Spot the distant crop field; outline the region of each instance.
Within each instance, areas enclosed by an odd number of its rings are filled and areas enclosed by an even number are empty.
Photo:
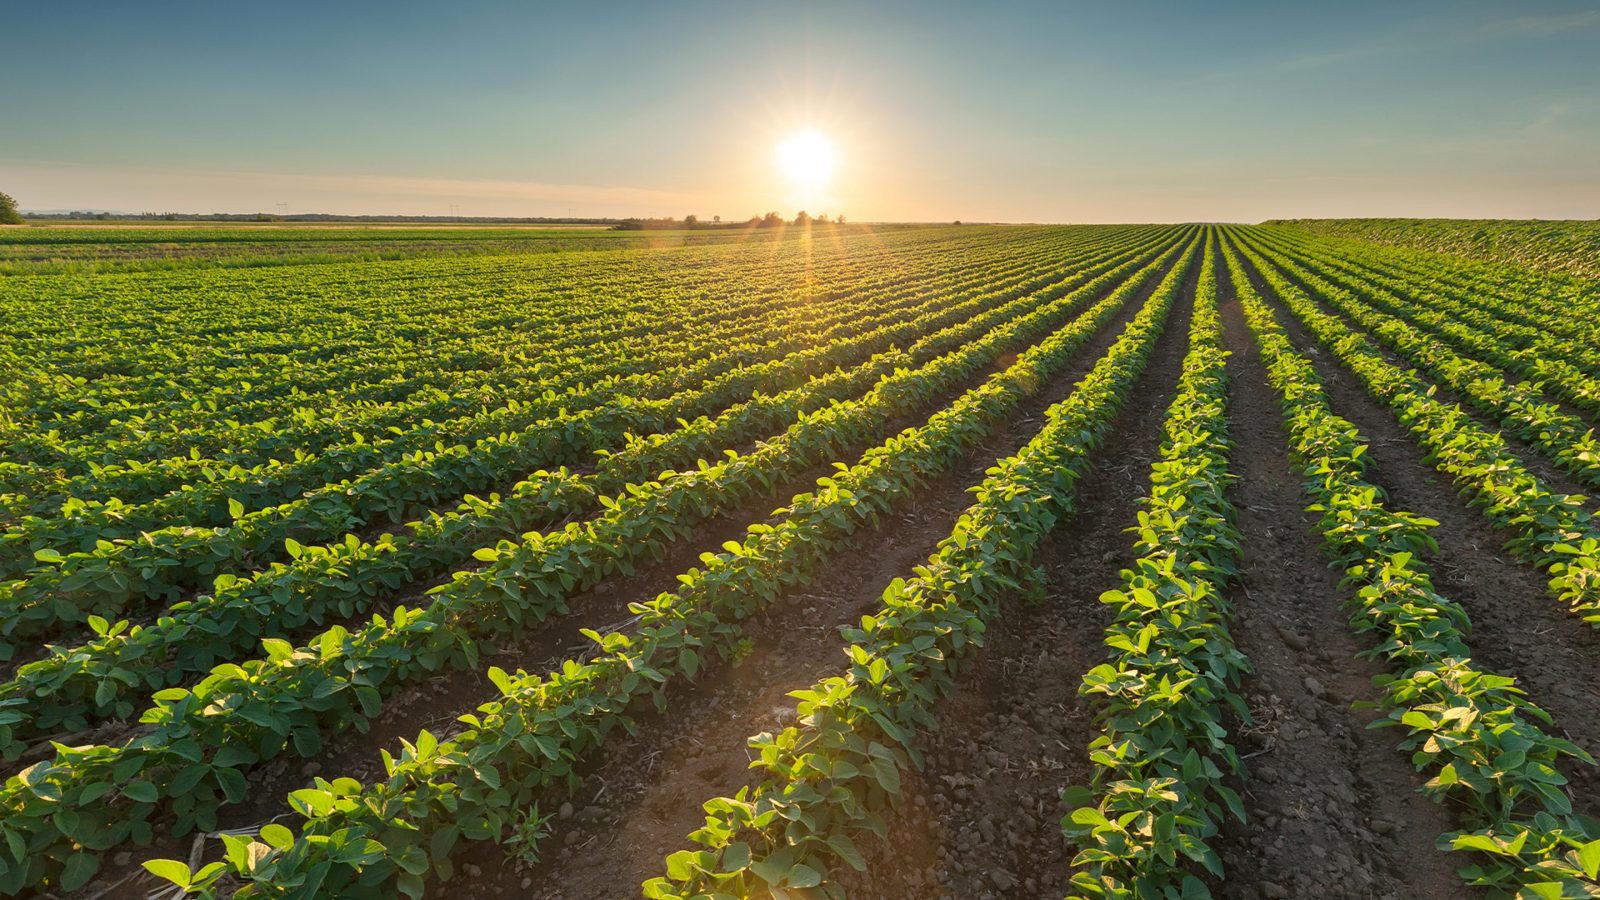
[[[249,268],[263,266],[391,260],[422,257],[489,255],[637,248],[659,248],[773,240],[776,231],[735,229],[623,231],[592,227],[500,226],[446,225],[421,228],[398,225],[311,225],[272,223],[231,223],[220,225],[105,223],[70,224],[0,229],[0,274],[51,274],[170,270],[198,267]]]
[[[1552,272],[1564,272],[1587,278],[1600,278],[1600,220],[1561,220],[1539,221],[1392,219],[1349,219],[1345,220],[1286,220],[1281,223],[1313,232],[1521,266]]]
[[[1249,225],[850,227],[661,233],[464,228],[20,228],[0,232],[0,749],[0,895],[137,896],[165,889],[213,897],[1250,897],[1495,897],[1594,897],[1600,868],[1600,530],[1589,494],[1600,485],[1600,300],[1580,226],[1372,222]]]

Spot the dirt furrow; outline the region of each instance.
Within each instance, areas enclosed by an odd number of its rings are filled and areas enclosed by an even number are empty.
[[[1061,789],[1088,779],[1087,745],[1096,734],[1093,705],[1077,693],[1083,674],[1108,656],[1102,640],[1111,615],[1097,598],[1118,583],[1120,570],[1133,563],[1132,540],[1125,530],[1136,525],[1137,500],[1148,493],[1150,467],[1159,454],[1161,422],[1174,394],[1184,354],[1195,286],[1192,274],[1140,380],[1094,458],[1095,469],[1079,483],[1075,514],[1042,542],[1039,561],[1049,575],[1047,593],[1040,604],[1009,598],[987,632],[987,643],[958,677],[955,691],[937,710],[939,729],[925,737],[926,769],[904,780],[905,802],[888,820],[889,840],[862,841],[866,872],[845,874],[840,880],[851,896],[878,898],[981,898],[1058,896],[1066,890],[1073,853],[1060,831],[1060,820],[1069,810],[1059,799]]]
[[[1450,826],[1446,813],[1417,792],[1422,783],[1396,749],[1394,732],[1366,730],[1371,714],[1350,711],[1353,701],[1377,699],[1371,680],[1382,667],[1356,655],[1369,645],[1353,633],[1342,605],[1346,594],[1324,558],[1298,474],[1292,469],[1280,409],[1236,298],[1224,279],[1221,295],[1224,338],[1231,352],[1229,427],[1236,446],[1230,466],[1238,478],[1233,491],[1244,548],[1241,575],[1232,592],[1237,606],[1233,635],[1254,669],[1242,688],[1254,720],[1235,740],[1249,770],[1241,785],[1249,821],[1226,826],[1220,848],[1227,876],[1224,894],[1229,897],[1453,898],[1465,895],[1449,861],[1432,844]]]

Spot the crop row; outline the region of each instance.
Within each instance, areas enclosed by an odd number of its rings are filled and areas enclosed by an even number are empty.
[[[567,352],[552,351],[542,362],[555,370],[529,374],[528,383],[538,385],[533,395],[438,422],[421,415],[406,418],[409,427],[362,434],[309,453],[296,447],[291,458],[253,466],[221,465],[212,460],[181,457],[170,467],[141,463],[131,469],[100,465],[81,479],[72,480],[23,511],[24,541],[38,549],[46,536],[65,543],[51,518],[62,512],[67,519],[114,496],[116,515],[101,525],[107,536],[128,536],[168,525],[216,525],[228,522],[228,500],[252,509],[279,503],[334,480],[403,461],[406,456],[446,443],[469,442],[523,430],[564,412],[576,413],[622,402],[662,400],[743,366],[774,360],[826,341],[861,333],[871,323],[893,322],[895,312],[912,318],[939,295],[909,290],[870,291],[820,308],[799,299],[780,306],[759,295],[746,297],[685,335],[666,334],[638,341],[642,356],[636,360],[605,347],[578,348]],[[631,369],[636,379],[617,377]]]
[[[571,764],[617,728],[632,728],[632,713],[641,707],[664,707],[668,685],[733,655],[742,631],[738,623],[803,580],[858,529],[873,522],[935,474],[945,470],[1024,398],[1036,392],[1150,274],[1119,289],[1120,299],[1103,301],[1101,315],[1084,315],[919,427],[907,430],[796,501],[775,524],[755,526],[743,543],[729,542],[723,554],[704,556],[705,567],[682,576],[683,590],[634,607],[641,618],[635,634],[594,635],[601,654],[590,663],[569,662],[548,677],[490,672],[503,696],[464,720],[469,730],[441,744],[425,732],[397,758],[386,757],[389,780],[371,787],[319,780],[316,788],[295,793],[291,802],[309,820],[298,840],[283,832],[262,833],[271,849],[252,850],[249,840],[230,841],[229,865],[251,885],[242,895],[301,888],[314,878],[317,889],[352,896],[420,895],[426,869],[448,878],[450,851],[459,839],[502,839],[541,789],[572,780]],[[395,816],[404,816],[406,827],[395,827]]]
[[[1482,290],[1470,293],[1446,288],[1418,276],[1387,271],[1366,258],[1320,248],[1310,248],[1279,240],[1274,235],[1271,243],[1330,278],[1347,278],[1369,283],[1382,290],[1369,292],[1385,311],[1420,325],[1462,352],[1541,383],[1541,387],[1590,412],[1598,411],[1596,381],[1587,369],[1600,368],[1600,350],[1595,347],[1593,333],[1574,339],[1558,334],[1556,326],[1572,318],[1540,313],[1530,303],[1501,302]],[[1584,331],[1593,331],[1592,323],[1584,323]],[[1521,321],[1536,316],[1538,323]]]
[[[761,375],[755,367],[745,369],[729,388],[704,394],[687,394],[653,407],[641,405],[553,423],[532,448],[505,438],[476,448],[455,447],[417,459],[414,468],[332,485],[289,506],[242,518],[232,529],[168,528],[128,541],[106,541],[92,550],[52,560],[44,571],[0,588],[11,606],[0,619],[0,632],[13,642],[94,615],[114,615],[129,603],[170,596],[214,573],[229,573],[278,558],[288,543],[329,539],[376,509],[407,509],[423,498],[449,497],[451,488],[475,488],[481,480],[499,481],[507,471],[530,470],[549,446],[569,439],[589,445],[622,441],[626,461],[630,432],[670,426],[669,413],[692,413],[735,405],[751,376]],[[996,291],[975,290],[953,299],[916,322],[891,322],[851,340],[824,345],[791,359],[788,367],[826,373],[834,362],[849,362],[862,344],[868,349],[887,349],[905,338],[917,338],[911,363],[919,364],[950,348],[949,341],[923,341],[927,332],[954,322],[993,323],[998,310],[1017,311],[1037,287],[1046,289],[1033,299],[1053,299],[1123,261],[1128,252],[1089,258],[1086,271],[1059,282],[1033,280]],[[768,367],[767,383],[782,384],[779,367]],[[863,365],[880,367],[894,359],[883,357]],[[761,405],[765,396],[757,394],[751,404]],[[602,455],[601,472],[612,461]],[[646,466],[645,475],[662,470]],[[783,380],[799,381],[798,373]]]
[[[1218,879],[1225,874],[1211,843],[1227,814],[1244,819],[1240,796],[1224,782],[1244,773],[1230,740],[1228,714],[1248,723],[1249,713],[1237,687],[1249,664],[1232,640],[1228,625],[1232,609],[1223,591],[1237,570],[1241,544],[1229,499],[1226,352],[1222,346],[1213,253],[1208,255],[1200,275],[1187,351],[1175,398],[1166,414],[1160,456],[1151,469],[1151,488],[1137,519],[1134,567],[1123,571],[1121,586],[1100,596],[1116,613],[1105,634],[1114,659],[1087,672],[1079,693],[1099,699],[1102,733],[1090,744],[1091,784],[1067,790],[1064,796],[1075,808],[1063,822],[1065,836],[1081,848],[1074,861],[1073,887],[1085,897],[1196,897],[1206,895],[1205,883],[1189,870],[1196,863]]]
[[[1502,353],[1523,367],[1525,376],[1539,379],[1553,389],[1566,390],[1570,379],[1583,384],[1600,372],[1600,325],[1590,319],[1573,316],[1570,304],[1545,304],[1534,294],[1516,288],[1507,282],[1407,258],[1399,265],[1391,256],[1299,241],[1274,231],[1270,236],[1274,243],[1303,258],[1311,253],[1355,276],[1372,278],[1397,294],[1410,295],[1435,331],[1460,342],[1462,346],[1499,346],[1490,352]],[[1440,311],[1449,311],[1449,316],[1440,318]]]
[[[1314,238],[1296,229],[1271,228],[1258,230],[1303,246],[1318,246],[1341,251],[1350,256],[1378,260],[1400,274],[1482,295],[1485,301],[1510,311],[1526,310],[1532,313],[1558,313],[1591,304],[1598,295],[1595,282],[1567,277],[1555,272],[1512,265],[1475,261],[1413,249],[1378,245],[1361,241],[1337,238]],[[1556,332],[1577,337],[1592,332],[1600,322],[1567,319]]]
[[[1600,445],[1587,424],[1544,396],[1542,384],[1509,381],[1501,370],[1462,353],[1399,317],[1380,310],[1393,295],[1345,280],[1328,281],[1306,264],[1287,260],[1269,251],[1266,255],[1285,273],[1312,287],[1334,308],[1377,335],[1407,361],[1418,366],[1460,394],[1476,408],[1496,418],[1508,430],[1522,438],[1585,483],[1600,486]]]
[[[834,346],[810,347],[790,356],[785,362],[766,363],[727,373],[700,387],[659,402],[629,404],[626,410],[591,408],[564,417],[577,420],[574,429],[591,420],[621,419],[620,428],[639,420],[638,425],[669,426],[677,415],[695,415],[723,396],[736,397],[753,389],[773,390],[827,368],[818,368],[819,361],[852,361],[869,351],[883,350],[892,342],[913,337],[919,332],[916,322],[896,321],[891,311],[878,317],[884,319],[882,328],[865,327],[874,317],[861,315],[847,330],[863,333],[858,338],[836,333]],[[125,531],[145,524],[127,521],[120,506],[112,503],[114,516],[98,505],[73,504],[71,522],[38,521],[35,536],[19,529],[8,541],[12,558],[46,547],[66,553],[79,548],[84,540],[114,537],[113,524]],[[237,530],[257,528],[289,518],[288,525],[277,528],[277,533],[306,541],[315,537],[293,530],[293,515],[308,515],[303,508],[319,498],[315,496],[246,515],[244,522],[234,522],[230,527],[234,541],[240,540]],[[536,423],[547,415],[536,410],[521,411],[515,403],[522,418]],[[329,485],[317,495],[336,498],[344,492],[341,485]],[[932,316],[949,300],[924,300]],[[369,482],[383,477],[381,470],[364,475]],[[263,543],[281,543],[281,537],[269,533]],[[340,527],[349,516],[332,516],[336,525],[323,527]],[[510,439],[497,434],[500,444]],[[725,367],[736,364],[725,360],[721,365]],[[451,452],[458,455],[464,451],[451,448]]]
[[[1437,220],[1415,219],[1344,219],[1340,220],[1284,220],[1279,223],[1317,234],[1339,236],[1444,254],[1508,263],[1539,270],[1557,270],[1591,278],[1600,277],[1600,263],[1596,257],[1596,247],[1600,245],[1600,228],[1592,221]]]
[[[969,257],[984,258],[1061,238],[1029,231],[985,248],[980,240],[851,241],[837,246],[787,240],[765,248],[720,247],[705,251],[533,258],[470,265],[438,260],[374,267],[337,266],[262,277],[237,274],[93,279],[93,294],[60,279],[14,280],[6,291],[16,312],[14,336],[33,349],[31,366],[47,360],[61,386],[58,401],[19,407],[25,418],[106,442],[185,426],[210,430],[205,413],[219,409],[241,422],[366,400],[398,399],[426,385],[467,396],[487,387],[518,389],[518,371],[574,337],[588,344],[610,335],[627,341],[676,331],[754,293],[783,303],[908,277],[936,274]],[[135,403],[116,387],[136,378],[151,381],[152,403]],[[55,310],[65,303],[73,308],[73,328],[65,329]],[[157,332],[161,340],[141,341],[145,331]],[[732,299],[721,295],[730,284],[739,292]],[[798,291],[796,275],[812,275]]]
[[[486,404],[470,376],[479,375],[503,387],[506,399],[528,399],[527,385],[538,385],[537,395],[571,384],[574,378],[612,382],[616,392],[633,395],[667,368],[669,346],[707,347],[705,330],[726,331],[731,324],[744,336],[778,334],[771,312],[834,307],[839,298],[878,294],[881,305],[958,280],[949,273],[929,268],[919,254],[897,254],[880,272],[848,279],[848,295],[837,290],[841,279],[824,269],[804,294],[788,289],[770,272],[759,278],[738,271],[724,273],[720,282],[742,288],[734,303],[673,303],[667,297],[647,308],[652,315],[589,317],[572,322],[559,315],[518,335],[533,352],[502,353],[496,363],[462,373],[418,373],[394,390],[419,393],[399,403],[344,405],[360,397],[359,389],[283,416],[241,423],[239,410],[230,407],[225,427],[214,415],[176,433],[172,415],[143,425],[131,441],[118,441],[99,434],[77,458],[54,461],[57,469],[70,462],[69,477],[30,490],[88,500],[114,496],[129,502],[178,486],[174,479],[202,476],[207,469],[228,473],[233,466],[250,467],[293,456],[295,450],[317,451],[357,433],[382,436],[392,427],[426,421],[445,422],[469,414]],[[961,278],[985,273],[995,276],[1023,264],[1044,265],[1041,248],[1067,242],[1043,241],[1008,245],[1004,254],[969,251]],[[181,437],[181,452],[173,458],[149,460],[151,431],[167,442]],[[448,391],[424,380],[449,376]],[[702,285],[673,285],[676,292],[693,292]],[[868,259],[852,261],[854,270],[872,262],[868,253]],[[37,515],[41,497],[29,499]]]
[[[472,262],[421,260],[398,265],[303,267],[292,273],[210,273],[103,278],[87,283],[58,279],[17,280],[8,295],[34,304],[19,310],[14,337],[55,356],[61,372],[93,380],[86,391],[21,406],[23,412],[70,427],[77,418],[89,433],[116,418],[153,413],[182,413],[186,396],[201,400],[225,399],[251,413],[282,396],[335,389],[346,395],[363,391],[362,379],[408,370],[402,359],[378,360],[383,352],[420,344],[417,326],[441,321],[449,326],[420,348],[448,371],[469,372],[476,367],[458,365],[495,357],[513,345],[503,328],[514,323],[540,336],[566,326],[580,335],[626,329],[679,312],[699,313],[691,298],[728,275],[740,276],[734,283],[748,287],[750,267],[762,262],[787,275],[805,264],[803,248],[785,243],[757,255],[720,250],[657,255],[576,255]],[[354,310],[377,305],[390,315],[363,331],[329,335]],[[822,270],[852,271],[856,262],[848,255],[825,253],[813,262]],[[159,329],[170,339],[159,345],[136,343],[119,355],[112,351],[128,338]],[[64,301],[81,307],[84,315],[69,328],[52,313]],[[575,301],[581,297],[615,315],[586,320]],[[183,393],[169,379],[177,371],[201,379],[202,386]],[[634,294],[659,294],[660,306],[633,307]],[[295,379],[273,370],[273,362],[295,364]],[[287,318],[281,305],[315,297]],[[857,247],[863,260],[878,255],[869,247]],[[461,325],[484,329],[474,338]],[[364,364],[354,369],[340,363],[353,359]]]

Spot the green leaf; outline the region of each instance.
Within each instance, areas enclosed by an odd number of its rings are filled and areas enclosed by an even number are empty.
[[[294,833],[288,827],[274,823],[262,827],[259,834],[262,841],[275,849],[285,849],[293,845],[295,838]]]
[[[244,505],[239,501],[230,497],[227,502],[230,516],[233,520],[237,520],[243,517],[245,512]]]
[[[1600,876],[1600,839],[1596,839],[1582,846],[1578,853],[1579,863],[1588,879],[1595,879]]]
[[[1486,836],[1471,834],[1457,836],[1451,847],[1456,850],[1471,849],[1502,856],[1504,852],[1498,843]]]
[[[721,860],[722,871],[728,873],[739,872],[750,865],[751,855],[748,844],[743,842],[734,842],[727,845],[723,852]]]
[[[816,869],[804,864],[797,864],[789,870],[784,886],[794,888],[806,888],[815,887],[821,884],[822,876]]]
[[[99,859],[92,854],[79,852],[72,855],[65,865],[60,878],[60,887],[66,891],[74,891],[88,882],[99,868]]]
[[[191,871],[186,863],[180,861],[167,859],[155,859],[142,862],[143,867],[152,874],[186,889],[191,882]]]
[[[160,794],[158,789],[152,782],[141,780],[129,784],[122,792],[123,796],[138,802],[151,803],[158,801]]]
[[[693,861],[696,855],[693,851],[685,851],[672,852],[665,860],[668,877],[676,881],[683,882],[688,881],[693,877],[694,871]]]

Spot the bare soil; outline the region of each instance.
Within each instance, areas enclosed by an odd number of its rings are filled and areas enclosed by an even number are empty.
[[[1247,775],[1240,785],[1249,821],[1228,825],[1220,850],[1227,875],[1226,896],[1243,898],[1328,897],[1367,898],[1451,898],[1469,895],[1433,839],[1452,827],[1444,811],[1417,792],[1421,782],[1397,748],[1394,732],[1366,730],[1372,714],[1351,711],[1353,701],[1378,699],[1370,678],[1383,671],[1378,663],[1356,656],[1371,643],[1352,632],[1343,604],[1348,595],[1323,556],[1299,473],[1292,466],[1280,408],[1236,298],[1224,285],[1222,315],[1230,378],[1229,428],[1237,445],[1230,465],[1237,479],[1232,491],[1244,548],[1241,575],[1232,593],[1237,608],[1232,634],[1254,669],[1243,690],[1253,721],[1240,727],[1235,745],[1246,759]]]

